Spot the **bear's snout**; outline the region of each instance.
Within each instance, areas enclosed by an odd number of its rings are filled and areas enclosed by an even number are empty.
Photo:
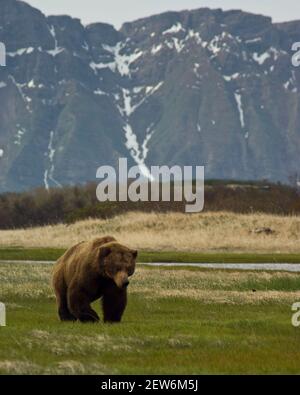
[[[117,272],[117,273],[113,278],[115,283],[120,289],[124,289],[127,288],[128,284],[129,284],[128,275],[126,272],[120,271],[121,272]]]

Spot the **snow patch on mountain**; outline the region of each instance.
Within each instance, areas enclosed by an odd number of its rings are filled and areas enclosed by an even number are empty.
[[[123,100],[123,108],[120,107],[121,113],[126,116],[128,117],[134,112],[138,105],[134,106],[132,104],[132,99],[131,95],[130,90],[122,88]]]
[[[257,37],[255,38],[246,40],[245,43],[248,44],[256,43],[262,41],[262,38],[261,37]]]
[[[136,49],[133,53],[129,54],[123,54],[121,53],[124,49],[126,47],[126,43],[122,42],[118,42],[115,46],[111,46],[104,44],[102,45],[104,49],[113,55],[114,61],[110,63],[108,67],[115,71],[118,71],[121,76],[126,76],[130,77],[131,75],[130,67],[137,59],[143,55],[143,51]]]
[[[225,81],[230,82],[230,81],[238,79],[240,77],[240,73],[235,73],[233,74],[228,76],[224,75],[223,77]]]
[[[130,152],[131,155],[134,160],[139,167],[140,170],[142,175],[148,179],[152,180],[151,172],[149,170],[145,163],[145,161],[147,154],[148,150],[146,148],[149,141],[151,137],[147,136],[146,137],[142,145],[142,151],[140,148],[139,144],[137,140],[137,136],[134,133],[130,124],[128,122],[123,128],[125,132],[126,144],[126,146]]]
[[[175,48],[177,52],[178,53],[179,53],[184,49],[185,45],[186,44],[178,39],[179,38],[173,37],[173,41]]]
[[[233,45],[237,45],[241,42],[240,38],[236,36],[232,36],[230,33],[226,32],[222,32],[221,34],[217,35],[208,43],[207,48],[212,54],[212,57],[216,57],[221,51],[229,52],[233,53],[232,46]]]
[[[194,30],[190,29],[186,34],[184,38],[180,39],[177,37],[169,37],[169,36],[162,42],[158,44],[152,46],[151,50],[151,54],[154,55],[161,51],[162,49],[166,47],[173,50],[175,49],[178,54],[182,52],[185,48],[189,40],[195,40],[197,44],[203,46],[201,47],[206,48],[208,44],[208,42],[202,40],[202,39],[199,32],[195,32]],[[182,31],[186,31],[185,29]]]
[[[126,140],[125,145],[129,151],[131,156],[140,169],[143,176],[151,180],[151,174],[145,163],[148,153],[148,144],[154,132],[152,129],[153,125],[152,125],[147,129],[145,137],[141,144],[139,144],[137,137],[130,122],[130,117],[145,101],[162,87],[164,81],[162,81],[153,86],[138,86],[131,89],[121,88],[121,94],[115,94],[114,97],[117,102],[117,107],[124,121],[123,129],[125,133],[125,138]],[[140,98],[136,99],[136,95],[140,95]],[[133,104],[134,100],[136,104]]]
[[[51,131],[50,134],[48,146],[48,150],[45,154],[45,156],[47,156],[49,164],[44,173],[44,185],[46,190],[49,190],[50,186],[50,180],[55,186],[59,187],[63,187],[62,186],[59,182],[54,179],[53,175],[55,170],[54,161],[54,156],[56,151],[54,148],[53,143],[54,135],[54,131]]]
[[[234,95],[237,105],[240,118],[241,127],[244,129],[245,127],[244,112],[242,102],[242,97],[240,93],[236,92],[235,91]]]
[[[198,72],[200,65],[199,63],[194,63],[193,71],[195,75],[199,78],[200,78],[200,76]]]
[[[148,148],[148,144],[150,140],[155,132],[154,128],[153,130],[154,123],[153,123],[147,128],[146,135],[146,136],[142,144],[142,157],[144,162],[147,157],[149,149]]]
[[[147,99],[151,96],[163,86],[163,80],[154,86],[143,86],[135,87],[131,90],[123,88],[121,90],[122,100],[122,104],[117,104],[119,111],[122,116],[130,117],[145,101]],[[133,101],[136,100],[135,96],[141,94],[142,94],[141,98],[133,105]],[[117,94],[113,97],[118,101],[120,100],[120,96],[121,95]],[[144,91],[144,94],[141,93]]]
[[[161,51],[161,50],[163,47],[163,45],[161,44],[157,45],[156,46],[154,45],[151,49],[151,53],[154,55],[160,51]]]
[[[203,40],[201,37],[199,32],[196,32],[192,29],[191,28],[188,32],[187,36],[186,36],[185,40],[193,39],[195,40],[197,44],[202,45],[203,48],[206,48],[208,44],[208,42]]]
[[[109,94],[105,92],[98,88],[99,89],[94,90],[94,94],[97,95],[104,96],[102,95],[107,95]]]
[[[185,30],[182,25],[182,24],[178,22],[168,29],[162,32],[164,33],[162,33],[163,35],[170,34],[175,34],[180,32],[181,31],[185,31]]]
[[[286,81],[283,85],[285,89],[285,90],[289,90],[293,93],[297,93],[298,92],[297,85],[296,75],[294,69],[292,72],[292,76],[290,77],[288,81]]]
[[[82,48],[86,50],[87,51],[89,51],[89,46],[86,41],[85,41],[82,46]]]
[[[35,49],[32,47],[28,47],[26,48],[21,48],[13,52],[7,52],[7,56],[12,57],[21,56],[25,54],[31,54]]]
[[[46,51],[49,54],[54,57],[56,56],[63,51],[64,51],[64,48],[58,46],[58,42],[57,40],[54,26],[50,26],[52,27],[49,27],[50,34],[51,34],[54,40],[54,49]]]
[[[90,66],[96,75],[98,69],[103,69],[108,68],[114,73],[116,71],[116,67],[115,62],[103,63],[104,62],[95,63],[94,61],[90,62]]]
[[[8,78],[11,79],[11,80],[16,87],[25,104],[25,106],[28,112],[32,113],[32,111],[30,107],[29,103],[31,103],[32,99],[23,92],[23,88],[28,84],[22,84],[18,83],[12,75],[9,75]]]
[[[146,92],[149,96],[150,93],[152,95],[153,94],[161,88],[164,83],[164,81],[162,81],[157,84],[158,85],[153,86],[149,86],[146,88]]]
[[[27,84],[28,88],[35,88],[36,86],[34,82],[34,79],[33,79]]]
[[[14,144],[17,145],[21,145],[23,136],[25,134],[26,130],[26,129],[22,127],[18,124],[17,126],[18,128],[17,132],[15,136]]]

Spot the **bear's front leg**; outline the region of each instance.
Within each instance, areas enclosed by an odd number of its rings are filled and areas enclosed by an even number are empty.
[[[127,301],[127,289],[120,289],[115,287],[106,290],[103,294],[102,303],[103,312],[104,316],[104,322],[116,323],[121,321],[122,316],[126,307]]]
[[[71,288],[68,293],[68,306],[70,311],[79,321],[84,322],[97,322],[100,320],[98,314],[91,308],[89,299],[85,293],[76,289]]]
[[[76,321],[76,317],[70,313],[70,312],[67,305],[67,301],[58,299],[58,314],[61,321]]]

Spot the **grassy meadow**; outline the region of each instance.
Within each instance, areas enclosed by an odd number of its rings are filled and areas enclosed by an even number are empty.
[[[296,346],[300,340],[300,328],[294,328],[291,323],[293,303],[300,301],[300,273],[209,270],[194,268],[156,268],[141,265],[149,262],[300,262],[300,218],[295,216],[282,216],[262,214],[237,214],[225,212],[193,214],[128,212],[109,219],[89,219],[72,224],[0,231],[0,299],[7,307],[7,327],[0,327],[0,374],[144,374],[289,373],[300,373],[300,352]],[[80,241],[103,235],[113,235],[122,243],[139,249],[139,265],[129,288],[129,303],[121,325],[62,323],[57,318],[54,295],[50,285],[52,265],[25,261],[54,261],[70,246]],[[255,233],[257,227],[272,228],[271,234]],[[1,260],[15,260],[19,263],[6,263]],[[98,301],[94,307],[99,313],[100,307]]]
[[[297,346],[300,340],[300,329],[291,325],[291,304],[300,300],[300,274],[259,272],[213,271],[194,269],[166,269],[138,267],[129,289],[129,303],[122,323],[118,325],[62,323],[57,320],[54,296],[50,286],[52,265],[20,263],[16,264],[0,263],[0,299],[7,306],[7,326],[0,328],[0,374],[136,374],[167,373],[171,374],[238,373],[300,373],[300,352]],[[94,307],[99,311],[99,306],[97,302]]]

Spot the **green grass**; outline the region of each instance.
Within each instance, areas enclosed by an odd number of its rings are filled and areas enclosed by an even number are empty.
[[[148,374],[261,373],[300,373],[300,351],[296,345],[300,343],[300,328],[294,328],[291,324],[291,304],[297,301],[294,292],[300,289],[300,274],[282,273],[248,273],[196,270],[192,271],[180,270],[139,268],[133,279],[129,291],[129,303],[122,323],[118,325],[67,323],[60,323],[57,318],[54,297],[49,284],[51,267],[47,265],[21,263],[17,265],[0,264],[0,300],[7,305],[7,327],[0,329],[0,374],[12,373],[23,374],[44,373],[65,374]],[[93,306],[101,314],[97,302]],[[258,290],[254,294],[252,288]],[[274,294],[274,298],[267,297]],[[273,293],[279,291],[280,295]]]
[[[139,263],[160,262],[207,263],[274,263],[278,262],[291,263],[300,263],[300,254],[267,254],[233,253],[202,253],[180,252],[160,252],[140,251],[139,256]],[[19,248],[0,248],[0,260],[18,260],[47,261],[56,261],[65,251],[65,249],[53,248]]]
[[[21,247],[12,248],[8,247],[9,248],[0,248],[0,260],[18,260],[22,261],[26,260],[37,261],[56,261],[65,251],[65,249],[55,248],[30,248],[26,249]]]
[[[142,251],[139,256],[140,263],[155,262],[200,263],[274,263],[278,262],[293,263],[300,263],[300,254],[258,254],[236,253],[201,253],[179,252],[144,252]]]

